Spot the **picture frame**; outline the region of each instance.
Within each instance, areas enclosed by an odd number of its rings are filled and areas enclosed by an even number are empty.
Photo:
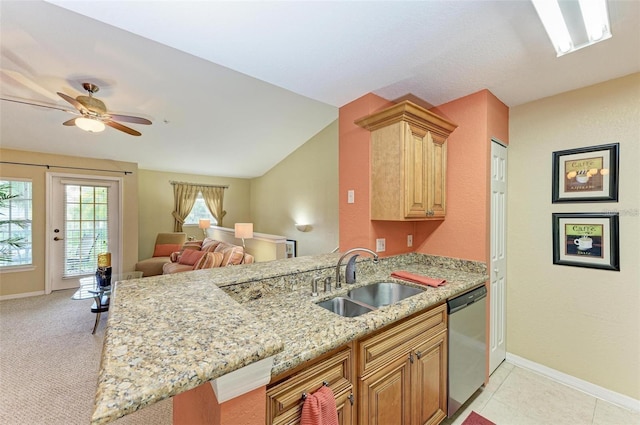
[[[552,176],[552,203],[571,202],[618,202],[618,185],[619,143],[572,149],[554,152],[552,156],[553,169]]]
[[[553,251],[553,264],[609,270],[620,271],[619,254],[619,213],[552,213]]]
[[[297,241],[295,240],[287,239],[285,243],[285,250],[286,258],[292,258],[297,257]]]

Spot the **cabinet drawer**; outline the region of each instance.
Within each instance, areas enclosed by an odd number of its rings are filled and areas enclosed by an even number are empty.
[[[283,424],[298,423],[303,403],[302,393],[313,393],[323,385],[325,380],[337,398],[344,397],[344,394],[352,389],[352,350],[348,348],[285,379],[267,390],[267,424]]]
[[[389,328],[371,337],[361,340],[358,345],[359,359],[360,359],[358,372],[361,377],[397,358],[404,353],[408,353],[411,349],[435,335],[446,328],[446,303],[426,312],[419,314]]]

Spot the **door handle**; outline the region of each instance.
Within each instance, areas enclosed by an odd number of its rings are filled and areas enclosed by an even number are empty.
[[[52,238],[55,240],[53,241],[59,241],[64,240],[64,238],[60,238],[56,236],[57,237]]]

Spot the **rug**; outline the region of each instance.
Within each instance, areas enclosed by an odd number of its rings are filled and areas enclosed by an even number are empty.
[[[496,425],[495,423],[485,418],[474,411],[472,411],[469,415],[462,423],[462,425]]]

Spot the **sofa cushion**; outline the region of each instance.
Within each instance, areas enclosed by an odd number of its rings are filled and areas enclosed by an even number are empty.
[[[241,264],[244,256],[244,250],[242,246],[231,246],[221,250],[224,257],[221,264],[222,267],[230,265],[236,265]]]
[[[202,251],[209,252],[214,252],[217,248],[222,242],[221,241],[210,238],[205,238],[202,243],[201,248]]]
[[[170,274],[174,273],[190,271],[193,270],[193,266],[189,265],[182,264],[175,262],[173,263],[165,263],[162,268],[162,274]]]
[[[203,242],[202,240],[195,240],[193,241],[188,241],[183,244],[181,251],[188,250],[201,250],[201,249]]]
[[[153,257],[168,257],[170,256],[172,252],[179,251],[181,248],[181,244],[156,244],[154,250]]]
[[[192,266],[196,264],[207,252],[190,249],[186,249],[178,258],[178,263]]]
[[[142,271],[144,277],[154,276],[163,274],[163,267],[166,263],[171,264],[170,257],[153,257],[148,259],[142,260],[136,263],[135,270],[138,271]]]
[[[194,266],[193,270],[205,269],[219,267],[222,262],[224,257],[222,253],[216,252],[212,253],[206,252]]]

